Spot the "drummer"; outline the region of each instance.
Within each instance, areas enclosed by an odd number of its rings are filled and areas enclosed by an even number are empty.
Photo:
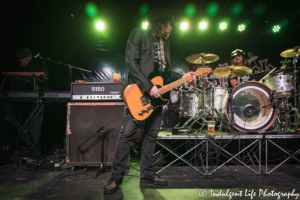
[[[244,51],[240,49],[235,49],[231,54],[231,65],[236,66],[247,66],[247,62],[246,55]],[[252,76],[250,74],[248,75],[242,76],[231,78],[230,82],[231,86],[233,86],[239,83],[241,83],[253,80]]]

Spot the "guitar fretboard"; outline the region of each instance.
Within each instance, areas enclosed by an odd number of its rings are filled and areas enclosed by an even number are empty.
[[[171,83],[164,86],[159,89],[161,92],[161,94],[163,94],[171,90],[192,79],[192,75],[188,75],[188,76],[182,78],[176,81]],[[201,75],[202,77],[203,75],[211,72],[211,68],[200,68],[195,72],[194,73],[195,76]]]

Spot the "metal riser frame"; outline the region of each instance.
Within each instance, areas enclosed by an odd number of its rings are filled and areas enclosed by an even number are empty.
[[[165,157],[171,154],[177,157],[176,159],[155,173],[159,173],[165,169],[170,166],[178,160],[182,160],[182,161],[190,166],[195,170],[203,175],[211,175],[221,168],[223,166],[229,162],[234,161],[241,164],[245,167],[252,171],[256,174],[261,174],[261,142],[264,136],[260,135],[250,135],[240,136],[232,135],[224,137],[220,136],[214,139],[230,140],[234,140],[238,139],[243,140],[248,139],[246,140],[251,140],[251,144],[248,145],[242,149],[237,153],[232,153],[226,150],[221,146],[220,146],[209,137],[211,136],[203,136],[199,137],[190,135],[192,136],[162,136],[157,138],[157,144],[165,150],[169,152]],[[199,169],[186,159],[183,157],[202,144],[205,144],[205,166],[203,166],[203,170]],[[215,148],[219,149],[221,154],[227,158],[228,160],[224,162],[219,166],[213,170],[209,172],[209,159],[208,157],[209,153],[208,151],[209,145],[213,145]],[[191,148],[181,155],[178,153],[177,149],[184,144],[188,143],[191,140],[202,140],[196,145]],[[176,148],[172,148],[168,145],[162,141],[167,139],[188,140]],[[245,153],[249,156],[252,167],[242,160],[239,159],[239,154]],[[251,159],[250,154],[254,155],[256,161]],[[258,149],[254,147],[257,145]]]

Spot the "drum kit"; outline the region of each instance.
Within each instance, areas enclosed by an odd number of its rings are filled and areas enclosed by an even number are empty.
[[[231,132],[235,129],[241,132],[254,133],[260,133],[267,130],[276,130],[281,132],[291,130],[296,130],[299,123],[300,116],[298,112],[296,101],[297,101],[296,88],[296,65],[300,48],[299,46],[282,52],[280,55],[285,58],[284,64],[288,63],[287,58],[294,58],[294,72],[288,72],[288,68],[282,68],[278,71],[273,72],[275,69],[270,72],[259,81],[255,80],[239,83],[231,88],[226,87],[227,85],[215,87],[214,81],[216,78],[225,77],[228,79],[248,75],[252,73],[252,69],[244,66],[227,66],[214,69],[211,76],[213,84],[205,88],[205,77],[201,77],[203,80],[202,87],[202,91],[184,91],[181,95],[181,100],[179,118],[186,118],[185,122],[182,126],[176,128],[186,128],[191,129],[196,123],[201,125],[200,132],[205,125],[210,121],[214,121],[217,125],[219,122],[219,133],[222,127]],[[191,63],[198,64],[202,68],[205,64],[214,62],[220,59],[218,56],[213,54],[202,53],[189,56],[185,60]],[[294,95],[294,106],[290,103],[291,95]],[[294,116],[294,121],[290,119]],[[294,115],[290,113],[294,111]]]

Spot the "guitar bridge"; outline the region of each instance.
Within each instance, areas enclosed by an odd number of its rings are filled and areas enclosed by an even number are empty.
[[[140,99],[143,106],[144,106],[151,102],[151,100],[148,96],[144,95],[145,96],[141,96]]]
[[[153,106],[152,105],[150,106],[145,109],[144,109],[137,114],[141,116],[143,115],[143,114],[153,109]]]

